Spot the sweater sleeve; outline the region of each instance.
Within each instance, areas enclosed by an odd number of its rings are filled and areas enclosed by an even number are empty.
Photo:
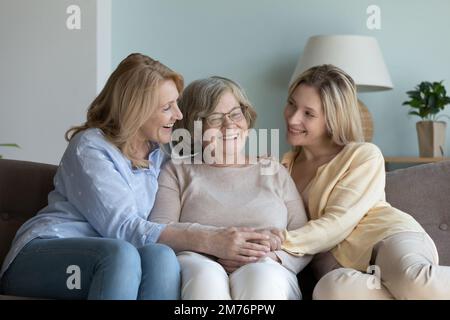
[[[284,199],[288,214],[288,219],[287,230],[293,230],[303,227],[307,222],[307,217],[303,202],[298,192],[294,182],[287,171],[283,167],[282,172],[286,176],[284,182],[283,188]],[[298,256],[294,255],[282,250],[278,250],[274,252],[280,260],[282,265],[289,270],[296,274],[300,272],[312,259],[312,255]]]
[[[180,171],[177,172],[174,162],[168,161],[164,166],[160,173],[158,181],[159,186],[154,205],[148,218],[152,222],[160,224],[167,224],[182,230],[190,230],[191,232],[206,231],[216,231],[222,228],[219,227],[204,225],[198,223],[180,222],[180,218],[182,213],[182,200],[183,181],[180,177]]]
[[[168,223],[179,222],[181,211],[181,200],[180,183],[175,170],[174,166],[172,162],[167,162],[165,166],[161,170],[158,181],[159,186],[154,205],[148,220],[154,222],[168,224]]]
[[[330,194],[320,219],[310,220],[306,225],[298,229],[292,231],[286,232],[286,239],[282,246],[287,252],[298,255],[313,254],[330,250],[348,237],[353,230],[370,209],[384,196],[385,178],[384,163],[384,159],[378,148],[374,148],[372,152],[366,153],[362,153],[354,157],[348,169],[334,187]]]

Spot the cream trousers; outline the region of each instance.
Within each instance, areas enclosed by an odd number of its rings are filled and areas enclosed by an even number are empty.
[[[334,269],[323,276],[316,285],[313,294],[313,299],[365,299],[369,300],[376,299],[450,299],[450,267],[438,265],[438,253],[433,241],[426,233],[410,232],[403,232],[393,235],[381,241],[374,247],[372,259],[375,265],[369,266],[369,273],[365,273],[349,268],[340,268],[336,261],[330,261],[331,254],[325,259],[320,259],[312,263],[317,266],[316,270],[322,268]]]
[[[229,275],[221,265],[209,257],[194,252],[184,251],[177,254],[181,269],[181,277],[182,281],[181,296],[183,300],[288,300],[302,299],[296,275],[278,263],[269,258],[264,258],[254,263],[251,263],[241,267]]]

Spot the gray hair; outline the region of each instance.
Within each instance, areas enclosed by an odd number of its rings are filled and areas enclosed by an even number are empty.
[[[244,107],[244,115],[249,128],[253,127],[256,120],[257,114],[254,108],[251,104],[244,91],[239,84],[227,78],[216,76],[212,77],[196,80],[189,84],[182,93],[178,103],[180,109],[183,115],[183,120],[176,122],[176,128],[184,128],[188,130],[193,138],[194,134],[194,122],[204,118],[215,111],[216,107],[224,93],[228,92],[232,93],[240,105]]]

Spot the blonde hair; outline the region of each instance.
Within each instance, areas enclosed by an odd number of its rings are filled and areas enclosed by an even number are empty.
[[[204,118],[215,111],[216,107],[224,93],[229,92],[234,96],[240,105],[244,107],[244,115],[249,128],[253,127],[256,120],[257,114],[254,108],[251,104],[244,91],[237,83],[229,79],[222,77],[215,76],[194,81],[186,87],[181,96],[178,103],[180,110],[183,115],[183,119],[174,125],[178,128],[184,128],[188,130],[193,138],[194,136],[194,122]]]
[[[65,137],[67,141],[71,140],[76,134],[89,128],[98,128],[102,130],[105,137],[121,151],[132,163],[133,167],[148,167],[148,160],[135,158],[136,148],[133,142],[139,130],[145,123],[156,109],[158,102],[158,90],[161,83],[166,80],[173,80],[179,92],[183,90],[183,77],[163,64],[147,56],[137,53],[133,53],[123,60],[111,75],[102,91],[90,105],[87,114],[87,121],[82,125],[73,127],[66,132]]]
[[[315,88],[320,97],[325,118],[327,130],[332,141],[338,145],[345,145],[351,142],[360,142],[364,141],[361,119],[359,110],[355,84],[353,80],[349,75],[339,68],[330,64],[326,64],[310,68],[297,77],[292,83],[289,88],[289,96],[293,96],[292,95],[299,85],[307,85]]]

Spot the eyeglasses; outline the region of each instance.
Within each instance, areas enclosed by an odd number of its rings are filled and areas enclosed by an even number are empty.
[[[244,115],[246,108],[245,106],[237,106],[227,113],[213,113],[208,116],[203,118],[204,120],[205,118],[207,122],[210,127],[218,127],[222,126],[226,115],[227,116],[228,116],[231,121],[235,123],[238,122],[242,121],[244,119]]]

